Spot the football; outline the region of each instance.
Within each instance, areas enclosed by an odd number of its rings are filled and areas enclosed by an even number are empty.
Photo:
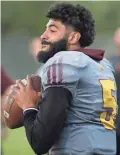
[[[9,91],[5,97],[4,106],[3,110],[5,122],[8,128],[13,129],[18,128],[22,126],[23,126],[23,110],[19,107],[14,99],[9,96],[9,94],[14,93],[12,89],[9,89]],[[41,90],[41,78],[38,76],[34,75],[34,77],[32,74],[31,78],[32,80],[32,84],[35,91],[40,92]],[[24,85],[26,86],[27,85],[27,81],[28,80],[24,79],[22,80],[21,80]],[[17,85],[16,86],[17,88]]]

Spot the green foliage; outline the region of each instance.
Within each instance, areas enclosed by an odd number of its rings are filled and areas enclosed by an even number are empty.
[[[45,17],[45,15],[49,7],[55,1],[2,1],[1,4],[1,15],[2,31],[2,35],[3,35],[16,32],[24,32],[30,35],[40,35],[44,30],[44,28],[47,22],[47,20]],[[76,1],[70,3],[79,3],[82,5],[86,6],[92,13],[96,21],[96,26],[97,32],[111,32],[115,30],[119,25],[120,27],[120,8],[119,10],[120,2],[118,1]]]
[[[4,155],[33,155],[35,154],[32,150],[29,144],[28,145],[28,141],[27,141],[25,133],[24,128],[18,128],[20,129],[8,130],[8,135],[7,139],[2,142],[3,149]]]
[[[4,155],[32,155],[34,154],[27,141],[25,133],[24,128],[19,128],[21,129],[8,130],[8,136],[6,140],[4,140],[2,144],[3,144],[3,149]]]

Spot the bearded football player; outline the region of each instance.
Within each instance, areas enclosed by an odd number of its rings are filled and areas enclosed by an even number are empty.
[[[28,141],[34,151],[38,155],[44,154],[49,151],[50,155],[116,155],[116,132],[114,123],[117,111],[116,96],[116,86],[113,73],[114,71],[108,60],[104,58],[104,50],[85,48],[93,43],[95,35],[95,22],[89,10],[79,4],[75,5],[67,3],[53,4],[49,9],[46,16],[48,19],[45,32],[42,34],[41,39],[42,47],[37,56],[38,61],[44,63],[41,75],[42,83],[42,90],[39,98],[37,94],[31,87],[31,78],[27,75],[27,85],[25,88],[19,80],[17,83],[20,89],[13,87],[15,92],[11,97],[15,98],[19,107],[23,109],[24,113],[24,125]]]

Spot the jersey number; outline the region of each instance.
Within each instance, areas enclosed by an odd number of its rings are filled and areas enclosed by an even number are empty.
[[[104,113],[103,111],[100,115],[100,120],[105,128],[111,130],[113,130],[115,128],[114,121],[116,116],[117,110],[116,111],[117,107],[117,106],[114,96],[112,96],[112,92],[115,91],[116,91],[114,83],[112,80],[100,80],[101,86],[102,86],[103,94],[103,105]]]

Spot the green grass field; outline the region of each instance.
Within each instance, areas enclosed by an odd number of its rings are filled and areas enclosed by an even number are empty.
[[[7,140],[2,141],[3,148],[4,152],[4,155],[35,155],[31,148],[30,147],[26,138],[26,137],[25,133],[24,128],[19,128],[21,129],[8,130],[8,135],[6,139]]]

